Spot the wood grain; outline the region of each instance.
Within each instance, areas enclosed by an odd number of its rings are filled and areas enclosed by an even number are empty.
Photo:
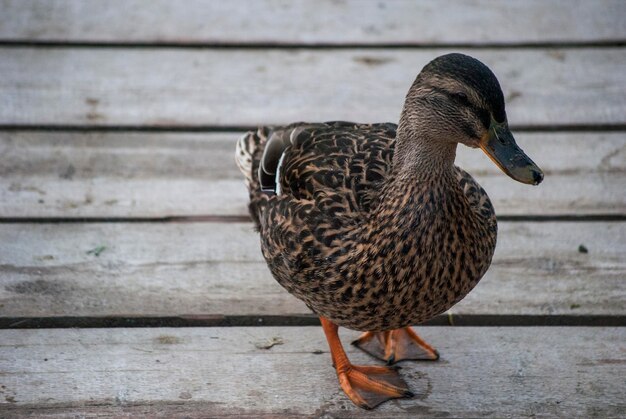
[[[234,143],[241,133],[129,133],[0,131],[0,154],[4,162],[0,167],[0,217],[156,217],[172,215],[247,215],[247,195],[242,176],[234,163]],[[626,173],[626,136],[622,133],[519,133],[517,137],[518,143],[546,172],[546,180],[537,188],[515,182],[503,174],[482,152],[459,146],[457,164],[471,172],[488,191],[499,215],[626,214],[626,196],[623,192]]]
[[[257,237],[249,223],[194,222],[176,223],[6,223],[9,217],[139,217],[245,215],[246,192],[233,160],[235,133],[186,133],[306,120],[397,121],[405,92],[423,65],[437,55],[458,50],[477,57],[493,68],[504,88],[510,124],[539,132],[517,134],[518,142],[546,172],[546,181],[537,189],[518,184],[501,174],[482,153],[460,148],[458,163],[473,173],[489,192],[499,215],[626,215],[626,135],[617,130],[626,126],[626,2],[619,0],[538,0],[493,2],[486,0],[331,0],[309,1],[255,0],[226,1],[112,0],[105,2],[73,0],[0,0],[0,245],[0,318],[80,316],[103,319],[131,317],[307,315],[308,309],[274,282],[261,256]],[[420,327],[420,334],[443,353],[438,363],[403,363],[401,372],[417,395],[414,399],[387,403],[371,413],[356,409],[339,389],[320,327],[232,327],[228,328],[181,328],[0,330],[0,417],[249,417],[405,417],[626,417],[626,328],[599,327]],[[626,222],[501,222],[498,247],[492,267],[477,289],[450,311],[457,315],[576,317],[626,315]],[[376,362],[347,344],[348,355],[358,364]],[[123,132],[123,128],[174,130],[182,132]],[[281,343],[269,349],[258,349],[275,337]],[[357,332],[341,330],[346,345]]]
[[[298,121],[351,120],[368,122],[397,121],[406,92],[421,68],[435,56],[454,51],[469,53],[488,64],[498,77],[508,100],[507,107],[511,125],[542,126],[626,124],[626,55],[618,48],[442,50],[434,49],[266,50],[243,49],[31,48],[0,47],[0,94],[5,99],[0,104],[0,124],[18,125],[143,126],[205,127],[210,126],[250,126]]]
[[[258,236],[248,223],[80,224],[0,224],[0,317],[90,316],[263,315],[300,315],[310,313],[304,305],[281,288],[272,278],[261,256]],[[491,269],[473,292],[451,311],[456,314],[573,315],[626,315],[626,262],[623,257],[626,252],[626,223],[614,222],[571,223],[501,222],[497,249]],[[580,253],[579,245],[586,247],[588,253]],[[102,247],[97,257],[93,250]]]
[[[195,417],[292,417],[300,415],[311,417],[529,417],[622,417],[626,412],[623,394],[626,371],[626,328],[473,328],[429,327],[420,329],[420,334],[442,352],[442,359],[437,362],[403,362],[401,372],[416,395],[413,399],[386,403],[372,412],[365,412],[353,406],[339,389],[321,327],[282,328],[255,328],[113,329],[0,330],[0,369],[2,376],[0,407],[7,414],[29,414],[40,418],[63,414],[77,416],[90,412],[132,416],[142,412],[161,417],[173,414]],[[348,354],[355,363],[373,364],[377,362],[346,343],[358,335],[348,331],[341,331]],[[282,343],[269,349],[256,349],[272,338],[279,338]]]
[[[303,0],[286,2],[278,0],[219,2],[204,0],[186,0],[184,7],[166,0],[110,0],[106,2],[71,0],[44,1],[22,0],[2,0],[0,4],[0,41],[106,42],[110,43],[237,44],[291,44],[306,45],[329,44],[383,45],[388,44],[469,44],[473,45],[494,44],[623,41],[626,37],[623,17],[626,10],[624,3],[618,0],[574,1],[542,1],[538,0],[493,2],[477,0],[451,1],[428,0],[383,2],[371,0],[325,1],[308,2]]]

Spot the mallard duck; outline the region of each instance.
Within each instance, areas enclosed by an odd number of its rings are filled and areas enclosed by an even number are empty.
[[[319,316],[342,389],[353,402],[362,408],[372,408],[388,399],[413,396],[396,369],[389,366],[361,366],[351,364],[338,337],[338,326],[366,332],[353,344],[390,364],[406,359],[439,359],[439,354],[410,328],[449,309],[473,288],[489,268],[496,245],[497,225],[494,209],[485,191],[466,171],[454,165],[457,143],[483,150],[509,177],[527,184],[540,184],[544,174],[516,144],[508,125],[503,94],[497,79],[488,67],[473,57],[455,53],[438,57],[424,67],[408,91],[398,126],[391,123],[364,124],[348,122],[297,123],[281,127],[262,127],[243,136],[237,143],[236,160],[246,179],[250,197],[249,210],[261,238],[262,253],[275,279]]]

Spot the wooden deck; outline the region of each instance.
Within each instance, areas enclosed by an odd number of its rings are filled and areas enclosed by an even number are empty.
[[[239,2],[110,0],[106,2],[0,0],[0,417],[498,417],[626,417],[626,70],[626,3],[620,0],[572,1],[315,1],[243,0]],[[450,311],[419,330],[443,355],[438,363],[402,363],[402,372],[417,395],[414,399],[390,402],[369,413],[355,408],[339,389],[322,332],[309,310],[274,282],[264,262],[246,213],[246,191],[233,159],[235,139],[251,126],[307,120],[397,121],[406,90],[423,65],[436,56],[456,50],[482,59],[497,73],[507,98],[508,115],[519,143],[546,172],[546,182],[535,188],[512,182],[478,151],[459,149],[458,164],[470,171],[489,192],[500,220],[499,242],[492,267],[477,289]],[[375,361],[349,347],[349,355],[362,364]],[[346,344],[357,333],[341,330]]]

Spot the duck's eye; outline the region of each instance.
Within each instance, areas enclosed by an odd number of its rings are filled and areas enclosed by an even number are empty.
[[[498,111],[494,112],[494,119],[499,123],[503,123],[506,119],[506,114],[503,109]]]
[[[483,126],[487,129],[490,127],[491,119],[491,117],[490,112],[484,109],[479,109],[475,111],[478,118],[479,118]]]
[[[455,101],[461,104],[466,105],[470,105],[470,103],[467,95],[463,92],[456,92],[450,94],[451,98]]]

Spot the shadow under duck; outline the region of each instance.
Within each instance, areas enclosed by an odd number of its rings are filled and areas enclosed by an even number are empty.
[[[407,385],[394,368],[381,366],[357,366],[349,362],[338,336],[338,325],[366,332],[353,344],[390,364],[405,359],[438,359],[439,354],[410,328],[449,309],[473,288],[489,268],[496,245],[497,225],[494,210],[487,194],[467,172],[454,165],[457,143],[482,150],[508,175],[519,182],[537,185],[543,179],[542,171],[518,147],[508,127],[503,94],[494,73],[480,61],[459,53],[440,56],[425,66],[409,89],[398,126],[392,123],[362,124],[347,122],[297,123],[282,127],[263,127],[242,137],[237,144],[236,161],[245,176],[250,195],[249,211],[260,234],[263,254],[275,279],[320,316],[341,386],[354,403],[367,409],[392,398],[412,397]]]

